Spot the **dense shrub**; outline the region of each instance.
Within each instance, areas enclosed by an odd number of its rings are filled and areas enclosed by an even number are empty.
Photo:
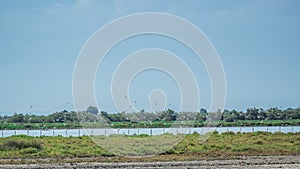
[[[9,140],[4,140],[0,147],[2,151],[8,150],[19,149],[19,150],[22,149],[31,148],[42,149],[42,146],[40,142],[33,140],[23,140],[7,139]]]

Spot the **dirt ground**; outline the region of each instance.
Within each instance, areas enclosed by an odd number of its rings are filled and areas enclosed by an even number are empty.
[[[94,169],[123,168],[132,168],[130,169],[145,168],[151,169],[158,168],[162,168],[185,169],[191,169],[198,168],[202,169],[207,168],[212,169],[216,168],[227,169],[236,169],[240,168],[255,169],[267,169],[271,168],[292,169],[300,169],[300,156],[254,156],[256,157],[250,156],[252,157],[240,157],[239,159],[227,160],[214,160],[206,161],[208,160],[196,161],[188,161],[166,162],[150,162],[140,163],[136,162],[124,163],[99,163],[95,162],[91,163],[62,163],[40,164],[33,164],[11,165],[5,164],[0,165],[0,168],[4,168],[6,169],[10,168],[21,169],[46,169],[50,168],[54,169],[57,168],[72,169],[76,168],[81,169]]]

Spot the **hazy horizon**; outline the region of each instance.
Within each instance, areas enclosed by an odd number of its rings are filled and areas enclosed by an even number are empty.
[[[225,109],[245,110],[252,107],[264,108],[275,107],[283,109],[300,107],[300,46],[300,1],[287,0],[283,1],[261,0],[237,1],[201,1],[195,0],[186,2],[178,1],[98,1],[91,0],[81,1],[70,0],[66,1],[11,1],[0,1],[0,77],[1,81],[0,96],[0,115],[17,113],[48,114],[58,111],[67,110],[74,110],[72,94],[72,79],[77,58],[82,48],[90,36],[100,28],[112,21],[121,17],[140,12],[159,12],[172,14],[187,20],[199,28],[210,40],[218,53],[224,69],[227,91]],[[146,35],[129,38],[115,46],[105,57],[103,61],[99,66],[95,82],[95,91],[99,109],[112,113],[116,112],[111,93],[111,79],[118,65],[129,55],[136,51],[147,48],[160,48],[170,51],[180,57],[188,66],[194,74],[199,87],[200,99],[200,106],[209,109],[211,100],[211,85],[207,70],[193,52],[176,40],[162,36],[154,35]],[[132,81],[129,90],[130,98],[137,110],[147,109],[151,106],[148,93],[155,89],[161,89],[167,97],[166,108],[171,108],[177,111],[180,109],[180,92],[177,84],[169,75],[156,70],[147,70],[137,75]]]

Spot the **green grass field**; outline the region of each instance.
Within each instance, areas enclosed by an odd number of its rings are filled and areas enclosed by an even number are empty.
[[[222,134],[212,133],[206,141],[201,141],[202,136],[198,134],[190,134],[185,136],[178,145],[159,154],[148,158],[141,158],[119,157],[112,153],[105,150],[99,146],[88,137],[87,136],[77,137],[70,137],[66,138],[62,137],[33,137],[21,135],[4,138],[0,139],[0,160],[11,159],[46,159],[48,158],[60,160],[71,158],[78,161],[83,159],[88,160],[97,159],[97,161],[113,162],[116,161],[145,161],[158,160],[162,161],[171,160],[192,160],[212,158],[222,158],[240,156],[252,156],[283,155],[300,155],[300,133],[289,133],[285,134],[281,133],[268,133],[264,132],[246,133],[238,133],[236,134],[230,132]],[[110,136],[110,141],[119,142],[125,147],[127,146],[121,139],[115,136]],[[142,140],[146,137],[162,137],[160,136],[149,136],[144,135],[140,136],[126,136],[138,140]],[[162,138],[153,138],[158,140]],[[162,136],[166,138],[167,136]]]

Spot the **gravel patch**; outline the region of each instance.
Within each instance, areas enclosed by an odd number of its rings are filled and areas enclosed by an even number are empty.
[[[177,169],[191,169],[198,168],[202,169],[206,168],[215,169],[213,168],[230,169],[244,168],[247,169],[258,169],[256,168],[265,169],[273,168],[290,169],[296,169],[300,168],[300,156],[254,156],[256,157],[250,156],[252,157],[242,157],[238,159],[226,160],[214,160],[188,161],[166,162],[139,162],[117,163],[99,163],[95,162],[91,163],[62,163],[40,164],[32,164],[12,165],[6,164],[0,166],[0,168],[6,169],[10,168],[11,169],[55,169],[91,169],[121,169],[119,168],[137,169],[143,168],[152,169],[168,168]]]

